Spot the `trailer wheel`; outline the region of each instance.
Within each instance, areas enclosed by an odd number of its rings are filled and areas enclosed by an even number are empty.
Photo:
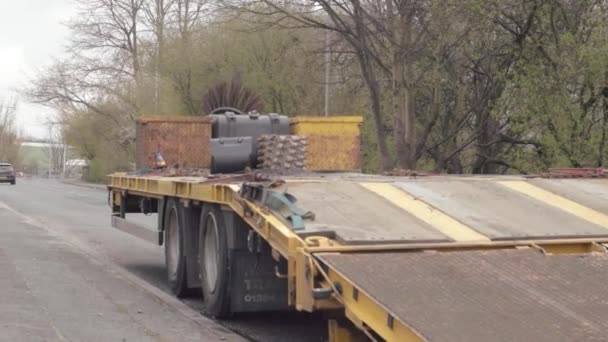
[[[167,203],[165,216],[164,229],[165,234],[164,238],[165,254],[165,258],[168,282],[172,291],[176,296],[181,297],[188,295],[189,293],[187,285],[186,262],[184,250],[185,245],[184,240],[184,225],[179,204],[176,200],[170,199]]]
[[[199,242],[199,263],[200,277],[203,296],[204,311],[212,317],[221,318],[230,316],[230,296],[229,279],[230,275],[229,262],[229,255],[227,243],[226,229],[221,211],[217,206],[211,205],[205,205],[202,212],[200,225]]]

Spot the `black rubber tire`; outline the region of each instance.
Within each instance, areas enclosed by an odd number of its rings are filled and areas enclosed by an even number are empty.
[[[226,228],[221,210],[215,205],[208,205],[203,206],[200,224],[198,249],[199,253],[199,274],[203,298],[203,310],[206,314],[216,318],[225,318],[232,315],[230,308],[230,260],[227,242]],[[209,255],[206,252],[207,240],[215,240],[217,246],[214,260],[206,260]],[[215,261],[216,269],[215,282],[207,279],[211,278],[206,266],[208,262],[212,263]],[[209,231],[213,228],[214,232]]]
[[[168,283],[172,292],[178,297],[184,297],[191,294],[187,285],[187,281],[186,258],[184,250],[185,246],[184,235],[184,222],[182,213],[179,202],[174,199],[169,199],[167,202],[164,220],[164,238],[165,260]],[[172,252],[177,259],[176,262],[172,262],[171,257]],[[173,248],[177,248],[177,251],[173,252]],[[176,220],[175,225],[173,224],[173,220]],[[178,231],[172,232],[173,228]],[[174,244],[173,238],[177,239]]]

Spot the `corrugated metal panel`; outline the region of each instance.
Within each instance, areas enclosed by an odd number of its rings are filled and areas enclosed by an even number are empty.
[[[545,256],[536,249],[515,250],[433,253],[429,252],[407,253],[330,254],[317,256],[325,263],[348,279],[363,292],[371,296],[398,320],[404,323],[430,341],[605,341],[608,328],[608,264],[608,256],[604,254],[566,255]]]

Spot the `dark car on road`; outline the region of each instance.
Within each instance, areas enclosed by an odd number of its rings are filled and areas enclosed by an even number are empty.
[[[4,162],[0,162],[0,183],[4,182],[5,183],[9,183],[13,185],[17,184],[16,183],[16,177],[14,169],[12,165],[12,164]]]

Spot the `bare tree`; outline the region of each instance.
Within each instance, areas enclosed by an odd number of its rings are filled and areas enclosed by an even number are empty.
[[[20,143],[15,122],[16,102],[13,100],[4,100],[0,102],[0,161],[7,161],[17,165],[18,162]]]
[[[179,54],[179,61],[183,66],[180,71],[172,74],[173,81],[176,89],[182,98],[191,114],[196,114],[200,106],[194,98],[193,90],[191,44],[193,31],[202,20],[202,18],[208,4],[208,0],[174,0],[172,8],[170,12],[170,18],[171,26],[176,30]]]
[[[164,69],[166,50],[166,39],[169,38],[177,39],[180,43],[180,59],[186,66],[184,74],[177,78],[178,85],[178,89],[182,90],[190,96],[191,88],[191,73],[188,67],[190,64],[190,46],[192,31],[201,20],[204,9],[208,2],[207,0],[148,0],[143,3],[142,8],[145,15],[145,25],[150,28],[153,34],[154,47],[154,90],[155,96],[154,111],[158,113],[161,111],[162,97],[163,92],[161,78],[165,77],[166,73]]]
[[[146,0],[78,0],[79,8],[79,15],[71,22],[69,26],[73,33],[73,37],[70,50],[74,58],[83,62],[92,62],[97,67],[91,71],[104,75],[116,73],[131,77],[135,82],[137,106],[141,108],[143,83],[142,56],[140,49],[140,27],[142,12]]]
[[[128,95],[131,88],[123,86],[120,77],[92,77],[90,70],[95,70],[95,65],[82,65],[78,63],[58,62],[39,74],[38,78],[32,80],[29,88],[23,90],[22,92],[31,102],[40,104],[55,109],[58,114],[57,120],[63,124],[67,123],[84,111],[95,113],[107,122],[109,128],[100,133],[108,140],[116,141],[125,148],[135,140],[133,125],[135,118],[136,106]],[[109,106],[109,99],[113,99],[113,104]]]
[[[208,0],[174,0],[174,4],[172,12],[172,21],[176,26],[181,38],[188,42],[191,33],[196,24],[202,20],[202,15],[206,6],[208,5]]]
[[[404,168],[415,168],[417,159],[421,156],[419,149],[424,146],[428,134],[417,137],[416,85],[426,70],[415,67],[429,38],[427,24],[431,11],[432,0],[410,0],[406,1],[384,0],[319,0],[309,3],[263,0],[249,2],[248,12],[258,15],[265,15],[274,25],[281,25],[313,27],[338,33],[348,44],[357,58],[363,79],[368,89],[381,162],[382,169],[389,169],[393,165],[387,144],[382,102],[389,91],[391,100],[391,112],[394,124],[393,132],[396,149],[397,166]],[[234,2],[224,1],[232,11],[243,10],[242,1]],[[321,8],[323,15],[318,15]]]
[[[150,26],[155,37],[156,44],[154,60],[154,109],[155,113],[160,113],[160,108],[162,101],[162,92],[160,78],[164,73],[162,69],[164,59],[165,47],[165,34],[168,16],[171,9],[176,0],[154,0],[145,2],[143,8],[148,25]]]
[[[48,133],[49,131],[47,152],[48,158],[48,165],[49,177],[58,175],[62,172],[65,165],[66,160],[64,160],[64,150],[65,146],[64,131],[63,125],[56,123],[52,122],[48,124]]]
[[[185,27],[194,23],[200,16],[191,12],[200,10],[204,2],[189,0],[78,0],[79,14],[68,24],[73,33],[68,57],[41,71],[23,93],[33,102],[48,106],[57,110],[62,121],[68,122],[85,112],[103,118],[107,123],[103,132],[95,133],[107,141],[111,141],[127,151],[131,149],[135,136],[133,123],[138,115],[145,112],[158,112],[162,100],[160,79],[163,75],[163,65],[166,37],[170,34],[185,32]],[[146,73],[152,70],[148,65],[154,65],[154,101],[147,101],[147,94],[150,89]]]

